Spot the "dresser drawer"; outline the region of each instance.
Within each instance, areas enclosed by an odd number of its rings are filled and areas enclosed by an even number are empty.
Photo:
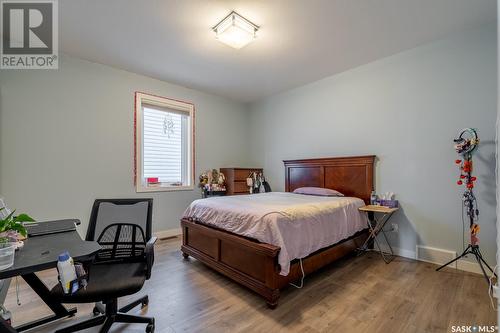
[[[249,176],[253,170],[245,169],[241,169],[239,170],[234,170],[234,181],[245,181],[246,183],[246,180]]]
[[[247,177],[249,177],[252,172],[262,172],[262,168],[243,168],[221,168],[220,170],[226,177],[226,183],[227,195],[244,194],[249,194],[249,189],[246,182]]]
[[[233,185],[233,189],[234,193],[249,193],[249,189],[247,185],[246,180],[244,181],[234,181]]]

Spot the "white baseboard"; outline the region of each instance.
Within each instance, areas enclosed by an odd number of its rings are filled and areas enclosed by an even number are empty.
[[[441,265],[453,259],[457,256],[457,252],[431,247],[420,245],[416,245],[416,251],[414,251],[393,247],[394,254],[398,256],[416,260]],[[460,270],[475,273],[482,274],[481,270],[479,266],[476,262],[468,261],[470,260],[460,259],[448,267],[458,269]],[[388,246],[382,246],[383,251],[388,251]]]
[[[403,249],[396,247],[392,247],[393,253],[397,256],[403,257],[411,259],[416,259],[416,255],[414,251]],[[390,251],[388,246],[384,245],[382,245],[382,250],[389,253]],[[375,249],[377,249],[376,246]]]
[[[416,245],[416,258],[417,260],[431,263],[441,265],[457,257],[457,253],[455,251],[451,251],[432,247],[421,245]],[[456,268],[456,263],[449,267]]]
[[[182,230],[179,226],[179,228],[176,228],[159,231],[155,232],[154,235],[160,239],[168,238],[177,236],[182,234]]]
[[[424,246],[422,245],[417,245],[416,250],[417,255],[416,259],[422,261],[433,263],[438,265],[442,265],[457,257],[457,252],[437,248]],[[464,259],[460,259],[453,263],[447,267],[458,269],[464,271],[475,273],[482,274],[481,270],[478,263]]]
[[[461,259],[457,261],[457,266],[456,264],[457,269],[469,272],[475,273],[482,274],[482,272],[478,263],[476,262],[469,261],[464,259]]]
[[[398,248],[393,248],[394,253],[395,255],[411,259],[416,259],[416,254],[414,251]]]

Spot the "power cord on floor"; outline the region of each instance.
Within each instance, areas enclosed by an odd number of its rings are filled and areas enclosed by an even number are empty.
[[[289,283],[289,284],[298,289],[301,289],[304,285],[305,274],[304,271],[303,266],[302,259],[299,259],[301,271],[302,273],[301,282],[300,280],[300,285],[296,285],[292,283]]]
[[[18,278],[16,275],[15,279],[15,283],[16,287],[15,285],[16,295],[17,305],[20,306],[21,306],[21,304],[19,294],[19,287]]]
[[[466,251],[465,250],[465,224],[464,213],[464,209],[465,209],[463,201],[462,200],[461,210],[462,228],[462,252]]]
[[[495,265],[494,269],[493,267],[493,272],[489,278],[489,292],[488,292],[492,308],[493,308],[496,312],[497,308],[495,305],[495,303],[493,295],[493,289],[494,285],[493,280],[495,277],[495,273],[498,266],[499,265]]]

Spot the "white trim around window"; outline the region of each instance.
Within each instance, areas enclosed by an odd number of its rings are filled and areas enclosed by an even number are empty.
[[[195,109],[193,104],[182,101],[139,92],[135,92],[135,184],[137,192],[145,192],[194,190],[194,175]],[[150,183],[153,178],[158,178],[158,183]]]

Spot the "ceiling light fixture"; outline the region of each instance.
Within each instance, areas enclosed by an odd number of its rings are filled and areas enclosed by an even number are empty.
[[[237,49],[240,49],[248,44],[256,38],[256,32],[258,31],[259,27],[234,11],[233,11],[216,25],[213,28],[217,39],[223,43]]]

